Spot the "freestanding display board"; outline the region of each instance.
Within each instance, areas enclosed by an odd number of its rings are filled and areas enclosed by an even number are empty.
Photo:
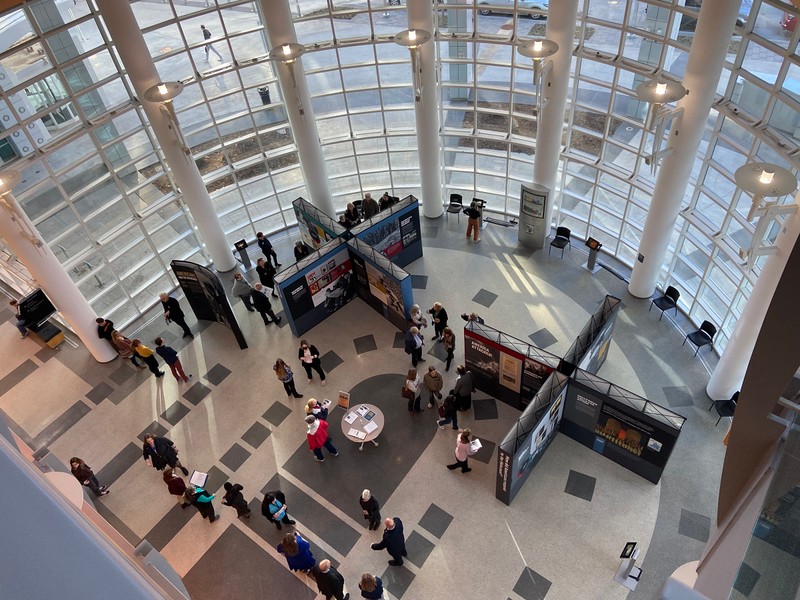
[[[521,185],[520,196],[520,207],[518,237],[519,242],[526,247],[534,249],[544,248],[545,240],[549,232],[549,225],[546,221],[547,208],[551,192],[549,188],[536,184]]]
[[[408,196],[404,200],[377,214],[373,218],[350,230],[352,235],[382,254],[398,266],[403,267],[421,257],[423,253],[418,200],[412,196]]]
[[[328,215],[318,209],[312,204],[301,198],[297,198],[292,204],[294,209],[301,238],[308,247],[315,250],[347,231]]]
[[[586,371],[596,374],[606,360],[616,320],[621,304],[621,299],[607,295],[581,331],[565,355],[559,370],[569,375],[576,366]]]

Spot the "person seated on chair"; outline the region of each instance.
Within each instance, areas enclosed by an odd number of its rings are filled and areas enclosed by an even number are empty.
[[[386,191],[381,198],[379,204],[379,210],[383,211],[384,210],[390,207],[392,203],[392,198]]]

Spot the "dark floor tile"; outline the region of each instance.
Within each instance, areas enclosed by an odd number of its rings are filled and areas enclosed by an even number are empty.
[[[694,402],[688,387],[684,386],[678,386],[674,387],[662,387],[668,406],[674,408],[689,406],[693,406]]]
[[[175,425],[190,412],[189,408],[177,400],[165,410],[160,416],[172,425]]]
[[[33,356],[43,363],[45,363],[50,359],[55,357],[55,350],[48,347],[44,347],[33,355]]]
[[[103,382],[102,382],[96,386],[91,391],[86,394],[86,397],[96,405],[98,405],[105,399],[109,397],[114,392],[114,388]]]
[[[144,537],[156,550],[161,551],[181,530],[198,511],[194,506],[189,506],[184,508],[176,503],[172,507],[167,513]],[[215,511],[219,511],[219,504],[215,502]]]
[[[139,460],[143,462],[142,444],[138,444],[130,443],[125,447],[99,471],[95,471],[97,478],[105,485],[111,485]],[[140,466],[146,467],[146,463]]]
[[[418,532],[412,531],[406,538],[406,548],[408,555],[407,559],[419,568],[421,568],[435,547],[436,546]]]
[[[118,368],[109,375],[109,379],[114,383],[118,385],[122,384],[135,375],[139,371],[130,363],[129,359],[125,359],[119,368]]]
[[[576,471],[570,470],[567,483],[564,492],[585,500],[591,503],[596,483],[596,478],[586,475]]]
[[[544,600],[552,583],[529,567],[525,567],[520,577],[512,590],[525,600]]]
[[[405,348],[405,333],[397,331],[395,335],[392,348]]]
[[[357,354],[362,354],[378,349],[373,335],[368,335],[357,338],[353,340]]]
[[[262,417],[276,427],[277,427],[293,412],[288,408],[276,400],[262,416]]]
[[[437,343],[433,341],[428,340],[426,344],[428,348],[427,355],[434,357],[443,362],[446,361],[447,353],[442,343]],[[425,368],[425,372],[427,372],[427,368]]]
[[[544,349],[557,342],[557,338],[555,338],[547,328],[543,328],[528,336],[532,341],[536,347]]]
[[[471,457],[476,460],[485,464],[489,464],[492,459],[496,445],[495,443],[479,436],[482,446],[478,452]]]
[[[213,366],[205,376],[205,379],[217,387],[227,376],[231,374],[231,371],[221,364],[217,363],[214,367]]]
[[[384,588],[390,592],[394,598],[401,599],[413,582],[415,575],[405,567],[388,566],[387,570],[380,576],[383,584]],[[381,551],[386,555],[387,560],[391,557],[384,551]]]
[[[482,288],[473,298],[472,300],[477,303],[485,307],[489,308],[499,296]]]
[[[246,460],[250,457],[251,453],[235,442],[232,447],[221,457],[220,462],[231,470],[236,472]]]
[[[224,472],[216,466],[212,466],[207,472],[208,476],[205,487],[206,490],[213,493],[217,493],[221,489],[225,482],[230,480],[230,477]],[[248,490],[249,494],[254,490]],[[199,470],[204,471],[201,467]]]
[[[269,429],[260,423],[254,423],[242,437],[242,440],[254,448],[258,448],[269,436],[271,432]]]
[[[21,364],[0,380],[0,396],[5,394],[31,374],[40,366],[32,360],[28,359]]]
[[[152,434],[158,437],[164,437],[169,432],[166,428],[158,422],[154,421],[137,436],[137,439],[142,441],[143,444],[145,434]]]
[[[211,389],[198,381],[188,389],[182,396],[187,401],[194,405],[198,405],[207,395],[211,393]]]
[[[758,581],[761,575],[760,573],[742,561],[739,569],[733,588],[746,597],[749,597]]]
[[[334,351],[329,351],[320,357],[321,365],[326,374],[330,372],[340,365],[344,362]]]
[[[681,509],[681,515],[678,530],[679,534],[692,538],[704,543],[708,541],[710,532],[711,518],[685,509]]]
[[[422,275],[411,275],[412,289],[418,289],[423,290],[427,288],[428,276]]]
[[[474,400],[472,404],[474,413],[474,420],[483,420],[498,419],[498,413],[496,399],[491,398],[489,399]]]
[[[441,538],[453,520],[453,516],[434,504],[431,504],[422,517],[419,522],[420,527],[428,531],[436,537]]]
[[[78,401],[68,409],[40,432],[34,439],[34,450],[50,445],[64,433],[74,426],[78,421],[91,411],[90,407],[82,401]]]

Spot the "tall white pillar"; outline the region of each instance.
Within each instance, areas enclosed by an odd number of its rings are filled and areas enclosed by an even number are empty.
[[[673,121],[666,146],[674,150],[661,164],[639,247],[639,260],[634,263],[629,289],[632,295],[641,298],[649,298],[653,294],[691,173],[714,97],[738,12],[740,0],[703,0],[682,84],[690,92],[677,105],[685,110],[682,116]]]
[[[438,104],[439,100],[436,72],[437,72],[435,46],[436,42],[434,38],[419,47],[419,65],[422,87],[419,100],[415,102],[416,131],[419,157],[422,203],[424,217],[437,218],[443,214],[440,149],[441,145]],[[407,7],[409,29],[421,29],[435,34],[433,6],[429,0],[408,0]]]
[[[706,389],[708,396],[714,400],[729,399],[736,391],[740,390],[755,344],[766,314],[789,257],[800,235],[800,216],[796,213],[787,218],[775,242],[777,253],[768,257],[747,301],[741,315],[712,375]],[[800,205],[800,193],[795,197],[795,204]]]
[[[276,60],[273,64],[273,69],[277,74],[292,132],[297,146],[300,163],[310,198],[306,198],[319,209],[335,219],[335,212],[329,185],[328,175],[302,64],[302,57],[290,65],[286,65]],[[270,46],[274,48],[284,44],[297,43],[289,3],[285,0],[259,0]]]
[[[159,104],[143,100],[145,91],[161,81],[129,2],[119,2],[115,0],[98,0],[97,4],[108,30],[150,123],[184,199],[200,232],[201,241],[206,245],[218,271],[230,271],[236,266],[236,262],[202,178],[192,156],[185,154],[167,115],[161,109]]]
[[[4,193],[0,190],[0,236],[28,270],[35,280],[64,318],[72,330],[81,340],[97,361],[103,363],[113,360],[118,354],[105,340],[98,338],[96,321],[97,315],[62,266],[52,251],[43,240],[33,224],[19,205],[9,189]],[[4,174],[0,172],[0,178],[6,178]]]
[[[578,0],[559,0],[549,5],[547,17],[546,38],[558,44],[559,50],[550,58],[552,65],[550,73],[546,76],[539,93],[545,101],[537,117],[537,129],[533,177],[533,183],[547,187],[554,195],[559,160],[561,152],[562,137],[575,30],[577,18]],[[544,239],[550,231],[554,201],[552,195],[546,209],[544,229],[542,239],[535,242],[536,246],[540,248],[544,247]]]

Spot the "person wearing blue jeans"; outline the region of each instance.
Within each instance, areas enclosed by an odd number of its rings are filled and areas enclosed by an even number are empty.
[[[315,461],[324,462],[325,459],[321,451],[322,447],[326,448],[332,456],[338,456],[338,452],[328,436],[328,423],[311,414],[306,417],[306,422],[308,426],[307,437],[310,450],[313,452]]]
[[[15,312],[16,324],[15,324],[21,335],[21,339],[27,337],[29,332],[26,326],[26,322],[25,318],[21,314],[21,310],[16,300],[11,300],[10,303]]]

